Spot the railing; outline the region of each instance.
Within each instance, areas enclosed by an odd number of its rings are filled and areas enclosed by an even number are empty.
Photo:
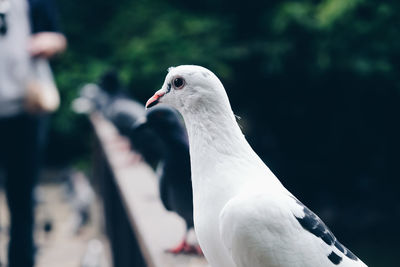
[[[181,266],[190,267],[199,267],[208,266],[204,258],[196,256],[182,255],[177,256],[166,253],[165,250],[179,243],[185,231],[184,223],[178,216],[164,209],[159,197],[157,179],[152,169],[142,161],[138,160],[138,155],[133,153],[119,135],[113,125],[98,115],[94,114],[89,117],[95,133],[95,141],[93,157],[93,175],[104,205],[105,221],[105,229],[112,248],[114,267],[136,266],[163,267]]]

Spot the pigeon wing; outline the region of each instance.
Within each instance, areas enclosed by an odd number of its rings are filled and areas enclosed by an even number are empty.
[[[338,253],[333,250],[327,257],[335,264],[339,264],[342,260],[343,256],[354,261],[359,261],[359,259],[349,250],[340,243],[321,219],[303,204],[298,200],[294,198],[297,205],[301,207],[303,211],[303,215],[295,215],[295,217],[302,227],[307,231],[316,237],[324,241],[324,243],[332,248],[334,247],[342,253]]]
[[[252,266],[253,267],[282,266],[300,267],[311,266],[315,267],[319,266],[330,267],[336,266],[344,267],[367,266],[340,244],[329,230],[318,217],[293,197],[285,194],[271,194],[261,193],[237,196],[228,202],[220,214],[220,231],[223,242],[238,267]]]

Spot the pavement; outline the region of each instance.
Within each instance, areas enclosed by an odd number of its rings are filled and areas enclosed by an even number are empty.
[[[108,242],[102,231],[104,227],[100,202],[96,197],[90,207],[90,219],[88,223],[82,227],[78,227],[79,221],[77,214],[74,209],[70,199],[65,192],[65,187],[60,183],[46,183],[38,186],[37,193],[38,204],[36,208],[36,215],[35,238],[38,248],[36,263],[36,267],[110,267],[110,251]],[[0,188],[0,266],[6,266],[7,257],[8,231],[8,211],[4,191]]]

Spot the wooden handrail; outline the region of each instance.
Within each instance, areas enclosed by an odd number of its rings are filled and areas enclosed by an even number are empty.
[[[139,160],[140,156],[129,149],[129,145],[121,138],[113,125],[99,115],[93,113],[89,118],[92,124],[97,138],[110,172],[115,182],[118,193],[135,237],[146,265],[150,267],[170,267],[174,266],[197,267],[203,267],[208,265],[205,259],[197,256],[179,255],[177,256],[166,253],[165,250],[178,244],[184,234],[185,229],[184,222],[175,214],[165,210],[160,200],[158,190],[157,179],[152,169],[143,161]]]

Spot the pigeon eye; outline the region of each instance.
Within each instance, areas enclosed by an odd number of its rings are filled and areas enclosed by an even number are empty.
[[[179,77],[175,78],[173,81],[173,85],[175,89],[182,89],[185,85],[185,80],[183,78]]]

